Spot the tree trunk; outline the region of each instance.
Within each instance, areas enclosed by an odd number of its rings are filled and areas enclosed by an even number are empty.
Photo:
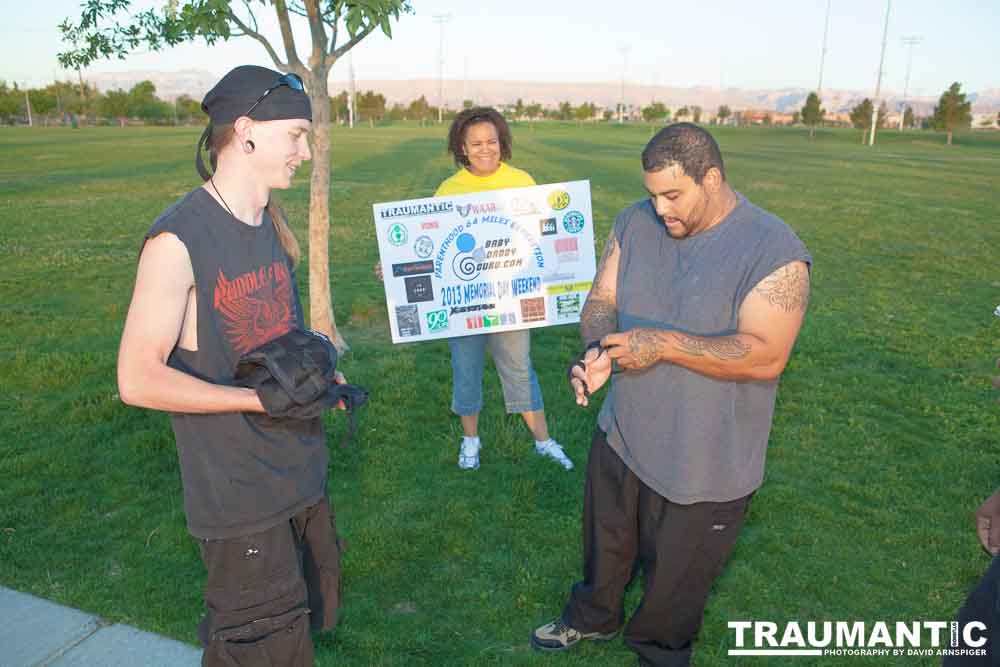
[[[953,134],[951,130],[947,131],[947,145],[951,146],[952,144],[952,138]]]
[[[810,140],[814,139],[815,133],[815,125],[811,125],[810,128]]]
[[[312,163],[309,216],[309,293],[310,311],[309,326],[329,337],[340,353],[349,348],[337,329],[332,307],[329,272],[329,247],[330,231],[329,210],[331,143],[330,103],[327,80],[327,68],[320,71],[312,70],[309,84],[309,92],[313,116],[312,149]]]

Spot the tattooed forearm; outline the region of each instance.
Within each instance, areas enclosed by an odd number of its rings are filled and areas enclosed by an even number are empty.
[[[586,345],[592,341],[598,340],[606,335],[617,331],[617,306],[600,293],[590,292],[581,314],[580,327],[581,337]]]
[[[596,274],[601,276],[609,258],[617,251],[619,246],[617,238],[612,231],[612,232],[606,242],[600,259],[598,263]]]
[[[674,347],[678,350],[692,356],[704,356],[708,354],[722,360],[730,360],[744,358],[751,352],[751,345],[731,336],[715,338],[697,338],[678,333],[676,333],[674,339]]]
[[[612,229],[607,240],[597,268],[594,282],[581,314],[580,327],[581,337],[586,345],[609,334],[617,331],[617,305],[616,301],[617,279],[617,255],[619,247],[618,241]]]
[[[808,270],[802,262],[794,262],[779,269],[764,279],[755,287],[754,291],[764,297],[773,305],[787,312],[800,311],[805,311],[808,304],[810,287]]]
[[[659,346],[663,343],[657,332],[646,329],[637,329],[632,331],[629,336],[628,343],[629,351],[638,363],[638,367],[644,368],[657,362],[660,358]]]

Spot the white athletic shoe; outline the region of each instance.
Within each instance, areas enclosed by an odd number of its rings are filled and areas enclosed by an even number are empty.
[[[567,470],[573,470],[574,464],[566,455],[561,445],[551,438],[542,444],[536,441],[535,448],[536,453],[550,458],[557,462]]]
[[[471,470],[479,469],[480,464],[479,455],[481,444],[479,438],[471,439],[467,438],[463,438],[460,448],[458,460],[458,467],[462,469]]]

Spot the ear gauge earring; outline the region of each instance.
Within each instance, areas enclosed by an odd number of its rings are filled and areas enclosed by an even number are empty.
[[[255,151],[255,143],[251,140],[247,140],[244,145],[245,153],[249,154]]]

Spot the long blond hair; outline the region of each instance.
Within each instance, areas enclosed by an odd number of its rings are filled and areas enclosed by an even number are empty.
[[[300,245],[291,230],[284,212],[272,193],[269,198],[266,208],[274,226],[277,236],[282,247],[292,260],[293,265],[297,264],[301,257]],[[209,151],[211,167],[213,174],[217,168],[218,156],[222,149],[232,141],[235,131],[233,123],[210,125],[205,145]]]

